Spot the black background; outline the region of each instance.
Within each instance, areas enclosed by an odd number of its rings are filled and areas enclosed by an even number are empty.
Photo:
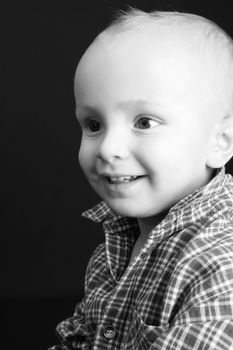
[[[206,16],[216,22],[233,36],[232,11],[231,2],[193,1],[104,1],[89,2],[68,1],[10,1],[0,6],[0,108],[1,112],[0,125],[0,148],[1,204],[0,236],[1,278],[0,299],[2,330],[1,335],[3,343],[8,344],[1,348],[19,350],[34,349],[44,349],[57,342],[54,332],[55,325],[61,320],[72,315],[74,304],[82,298],[85,268],[89,257],[96,245],[104,239],[101,228],[80,217],[81,212],[98,202],[98,198],[89,187],[78,165],[78,151],[80,139],[80,130],[74,114],[73,79],[76,66],[81,55],[94,38],[110,21],[115,9],[126,9],[126,4],[145,10],[174,10],[191,12]],[[233,167],[231,161],[227,168],[231,174]]]

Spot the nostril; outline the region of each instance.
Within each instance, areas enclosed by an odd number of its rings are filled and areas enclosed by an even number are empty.
[[[123,159],[128,157],[128,152],[127,150],[122,148],[123,147],[113,147],[113,145],[109,145],[111,146],[105,148],[103,147],[100,148],[98,154],[97,153],[97,158],[98,158],[105,162],[109,162],[111,163],[115,161],[117,159]]]

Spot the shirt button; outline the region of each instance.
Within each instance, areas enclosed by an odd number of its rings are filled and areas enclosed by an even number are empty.
[[[154,232],[153,231],[149,233],[149,239],[152,239],[154,236]]]
[[[103,330],[103,334],[106,339],[111,339],[115,337],[116,333],[116,328],[112,325],[109,325],[105,326]]]

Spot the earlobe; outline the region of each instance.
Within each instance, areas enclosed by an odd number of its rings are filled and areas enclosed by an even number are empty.
[[[233,155],[233,116],[228,116],[223,119],[218,126],[218,127],[214,136],[214,137],[207,160],[207,165],[212,168],[220,168],[224,166],[230,159]]]

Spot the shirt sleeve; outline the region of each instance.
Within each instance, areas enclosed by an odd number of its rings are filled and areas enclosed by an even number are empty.
[[[200,304],[192,307],[181,315],[170,329],[161,332],[161,333],[152,344],[149,348],[149,350],[201,350],[233,350],[233,292],[231,292]],[[149,329],[152,334],[149,336],[153,338],[153,329]]]
[[[83,299],[81,302],[76,305],[75,311],[73,316],[59,323],[56,329],[57,334],[61,342],[61,345],[55,345],[47,350],[74,350],[72,349],[88,350],[90,349],[90,345],[88,341],[86,336],[85,317],[85,304]]]

